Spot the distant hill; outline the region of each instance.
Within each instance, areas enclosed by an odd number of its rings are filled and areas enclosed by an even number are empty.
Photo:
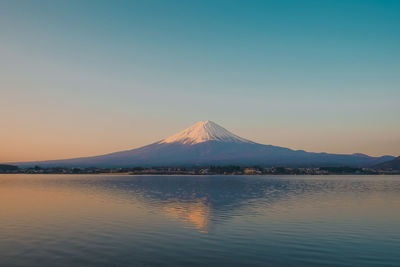
[[[0,164],[0,172],[5,172],[18,170],[18,167],[13,165],[4,164]]]
[[[276,166],[301,167],[339,166],[362,167],[369,167],[395,158],[391,156],[373,157],[362,154],[336,154],[307,152],[302,150],[297,150],[271,145],[259,144],[235,135],[224,128],[211,121],[202,121],[180,132],[167,138],[146,146],[129,150],[91,157],[49,161],[14,163],[21,167],[28,167],[37,165],[43,167],[130,167],[141,166],[145,167],[160,166],[194,166],[217,165],[257,165],[269,167]]]
[[[395,159],[378,164],[372,167],[375,169],[382,170],[400,170],[400,156],[396,158]]]

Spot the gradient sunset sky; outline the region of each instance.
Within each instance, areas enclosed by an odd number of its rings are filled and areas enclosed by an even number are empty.
[[[240,136],[256,142],[317,152],[346,153],[358,152],[373,155],[400,155],[400,1],[319,1],[97,1],[14,1],[0,0],[0,162],[57,159],[101,154],[138,147],[157,141],[184,129],[201,120],[211,120]]]

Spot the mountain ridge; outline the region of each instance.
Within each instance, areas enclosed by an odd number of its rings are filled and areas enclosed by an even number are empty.
[[[378,164],[372,167],[379,170],[400,170],[400,156],[397,157],[391,160]]]
[[[303,150],[294,150],[278,146],[259,144],[235,135],[212,121],[201,121],[178,133],[154,143],[141,147],[133,149],[96,156],[57,160],[13,163],[19,166],[31,166],[35,165],[44,166],[99,167],[157,166],[178,166],[201,165],[226,165],[230,164],[243,165],[282,166],[311,167],[322,166],[345,166],[366,167],[378,164],[393,159],[393,156],[373,157],[362,154],[335,154],[307,152]]]

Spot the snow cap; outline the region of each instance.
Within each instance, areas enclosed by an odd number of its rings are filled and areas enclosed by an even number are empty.
[[[252,143],[251,141],[247,140],[236,135],[230,132],[224,128],[215,123],[211,121],[200,121],[192,126],[178,133],[160,141],[160,143],[178,143],[187,144],[191,145],[209,141],[231,142],[236,143]]]

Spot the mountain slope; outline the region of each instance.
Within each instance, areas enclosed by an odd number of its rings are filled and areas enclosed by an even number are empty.
[[[20,166],[30,166],[34,165],[47,166],[62,166],[87,167],[91,166],[108,167],[149,166],[173,166],[196,165],[216,165],[235,164],[244,165],[255,164],[265,166],[344,166],[342,165],[362,167],[374,165],[394,158],[390,156],[380,157],[375,158],[360,154],[347,155],[343,154],[312,153],[299,150],[293,150],[286,148],[276,146],[259,144],[240,137],[232,133],[213,122],[209,121],[202,121],[172,136],[149,145],[135,149],[98,156],[81,158],[37,162],[17,163]]]
[[[396,158],[392,160],[391,160],[378,164],[372,167],[379,170],[400,170],[400,156]]]

